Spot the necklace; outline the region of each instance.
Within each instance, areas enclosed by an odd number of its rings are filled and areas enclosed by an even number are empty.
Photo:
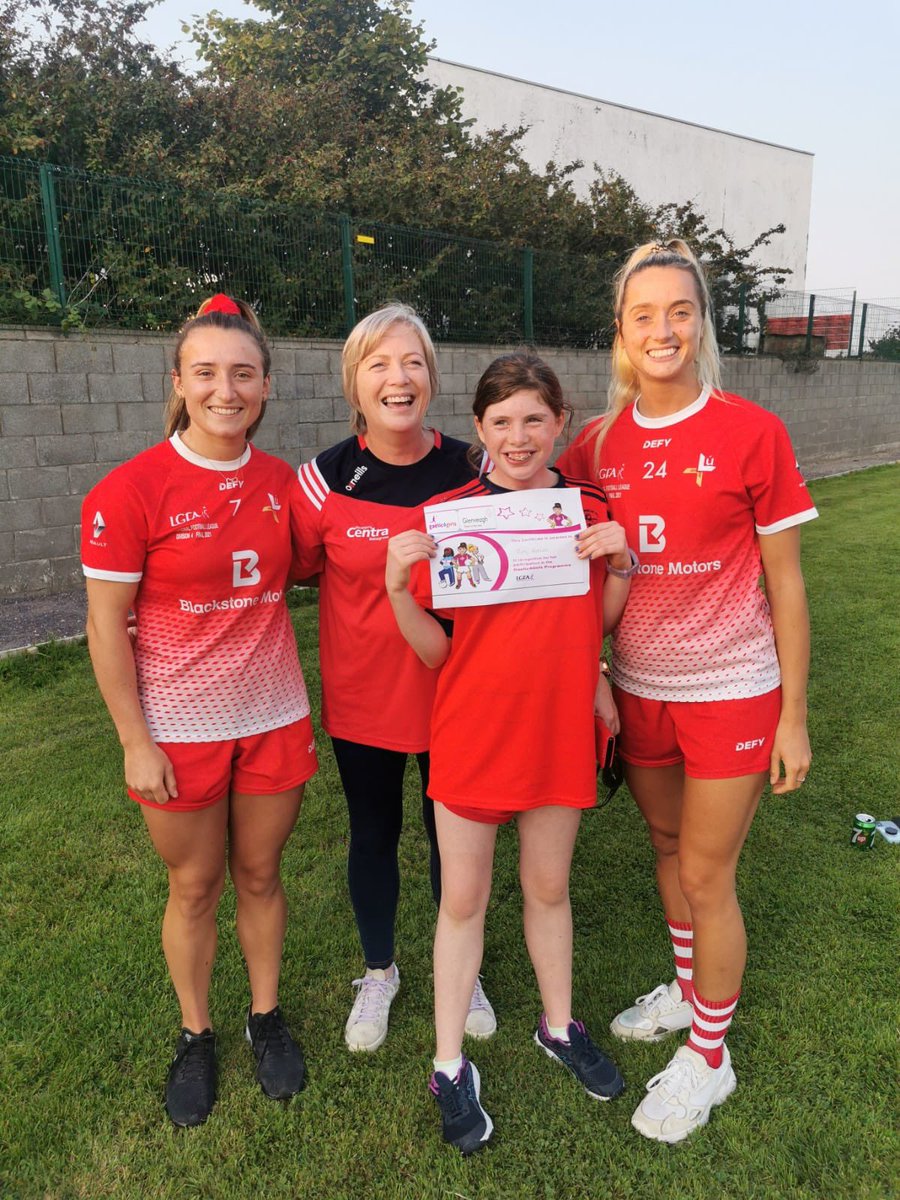
[[[195,463],[214,471],[221,477],[218,486],[218,492],[230,492],[242,489],[244,485],[243,469],[249,459],[250,451],[250,446],[246,444],[239,458],[224,463],[220,461],[212,460],[191,447],[185,440],[181,433],[176,432],[174,436],[178,438],[181,446]]]

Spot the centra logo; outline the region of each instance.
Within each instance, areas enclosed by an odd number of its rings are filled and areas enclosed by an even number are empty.
[[[379,528],[372,526],[356,526],[347,528],[346,535],[349,538],[361,538],[371,540],[382,540],[388,538],[390,531],[386,528]]]

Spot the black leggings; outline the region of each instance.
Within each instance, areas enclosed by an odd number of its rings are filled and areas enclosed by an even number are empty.
[[[403,778],[408,754],[332,738],[332,743],[348,807],[350,830],[348,861],[348,885],[367,967],[380,970],[390,965],[394,957],[394,926],[400,886],[398,848],[403,816]],[[440,865],[432,799],[427,795],[429,764],[428,753],[416,754],[421,779],[423,823],[430,843],[430,873],[432,892],[437,905],[440,901]]]

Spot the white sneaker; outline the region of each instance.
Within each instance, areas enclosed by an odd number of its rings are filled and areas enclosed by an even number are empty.
[[[476,980],[464,1028],[465,1034],[478,1039],[486,1039],[490,1037],[496,1032],[497,1026],[496,1016],[492,1006],[486,996],[479,976]]]
[[[693,1008],[689,1001],[683,1000],[679,983],[676,979],[669,985],[661,985],[648,994],[638,997],[634,1005],[616,1016],[610,1026],[611,1032],[620,1039],[656,1042],[677,1031],[690,1028],[693,1018]]]
[[[687,1046],[681,1046],[666,1068],[648,1082],[646,1095],[631,1118],[633,1127],[648,1138],[668,1143],[677,1143],[708,1121],[712,1107],[723,1103],[735,1089],[736,1081],[727,1047],[723,1047],[724,1053],[721,1065],[715,1069],[711,1068],[703,1056]]]
[[[350,1051],[375,1051],[386,1040],[390,1006],[399,989],[400,983],[398,968],[394,964],[394,973],[389,978],[382,969],[367,970],[365,976],[352,982],[357,989],[357,995],[345,1027],[345,1041]]]

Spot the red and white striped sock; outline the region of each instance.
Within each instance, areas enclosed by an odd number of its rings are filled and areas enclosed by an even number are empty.
[[[690,1033],[686,1045],[704,1057],[712,1069],[720,1067],[723,1057],[723,1044],[740,996],[740,990],[730,999],[718,1001],[709,1001],[702,998],[694,988],[693,1001],[694,1015]]]
[[[684,1001],[692,1002],[693,997],[692,968],[692,945],[693,933],[690,923],[676,922],[667,918],[667,922],[674,953],[676,975]]]

